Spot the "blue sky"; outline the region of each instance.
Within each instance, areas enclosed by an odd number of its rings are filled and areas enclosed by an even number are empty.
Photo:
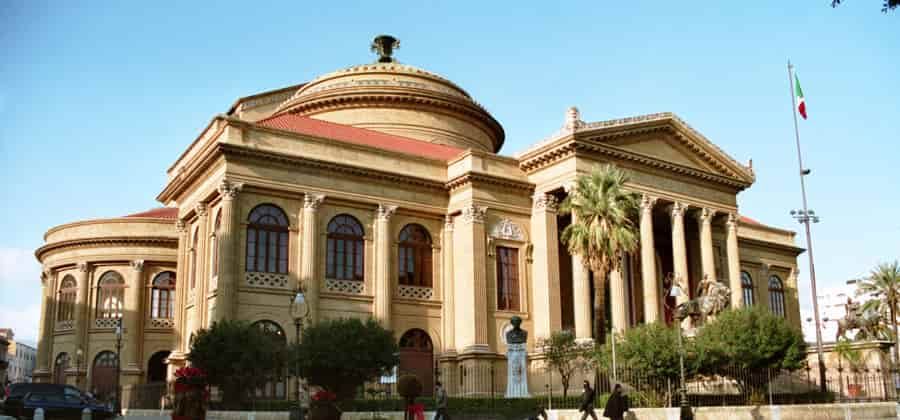
[[[776,226],[798,228],[787,212],[801,206],[785,63],[789,57],[797,66],[806,96],[810,119],[800,123],[806,162],[814,171],[808,179],[809,204],[823,219],[813,228],[818,277],[824,288],[864,274],[876,263],[900,258],[900,229],[897,162],[900,106],[900,10],[888,15],[880,13],[881,0],[849,0],[834,10],[828,0],[734,2],[566,2],[551,6],[552,2],[406,2],[318,2],[311,7],[300,2],[107,2],[4,1],[0,3],[0,193],[0,326],[12,326],[25,341],[36,338],[39,307],[39,268],[32,254],[48,227],[81,219],[117,216],[157,206],[154,198],[163,186],[166,169],[215,114],[223,112],[240,96],[302,82],[324,72],[374,60],[367,47],[374,34],[389,33],[401,38],[398,60],[440,73],[464,87],[503,124],[508,137],[502,153],[510,155],[560,128],[566,107],[577,105],[587,121],[664,111],[674,111],[742,163],[752,157],[758,182],[738,197],[742,213]],[[801,303],[809,306],[807,259],[801,258]]]

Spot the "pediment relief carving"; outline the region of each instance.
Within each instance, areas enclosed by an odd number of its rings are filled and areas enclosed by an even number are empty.
[[[726,176],[728,175],[714,166],[697,153],[687,148],[672,135],[667,133],[657,133],[616,139],[605,143],[627,151],[655,158],[660,160]]]
[[[524,230],[515,223],[509,219],[501,218],[493,226],[490,232],[490,237],[492,238],[515,241],[523,242],[526,240]]]

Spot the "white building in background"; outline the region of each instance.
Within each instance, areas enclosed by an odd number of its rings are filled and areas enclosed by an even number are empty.
[[[857,283],[860,279],[851,279],[838,286],[823,289],[818,295],[818,302],[822,324],[822,337],[823,343],[831,343],[836,341],[838,321],[846,316],[846,307],[848,298],[861,305],[870,299],[868,295],[860,293],[857,289]],[[803,331],[805,340],[813,344],[816,340],[814,318],[811,310],[805,308],[800,310],[803,320]]]
[[[8,365],[6,372],[8,383],[32,382],[32,374],[35,368],[36,362],[36,348],[14,340],[14,332],[10,329],[0,329],[0,335],[7,339],[9,343],[7,349],[6,358]]]

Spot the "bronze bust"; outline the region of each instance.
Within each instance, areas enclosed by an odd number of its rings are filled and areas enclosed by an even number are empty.
[[[521,318],[517,316],[513,316],[510,320],[511,325],[512,323],[513,328],[506,333],[506,338],[507,344],[519,344],[527,342],[528,333],[520,328],[522,322]]]

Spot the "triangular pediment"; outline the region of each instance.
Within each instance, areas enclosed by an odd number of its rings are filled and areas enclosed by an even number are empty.
[[[606,121],[597,123],[586,123],[577,130],[576,136],[580,139],[598,143],[631,154],[649,159],[664,165],[666,164],[727,178],[749,186],[755,179],[751,169],[737,162],[704,136],[689,126],[673,114],[663,113],[621,120]]]

